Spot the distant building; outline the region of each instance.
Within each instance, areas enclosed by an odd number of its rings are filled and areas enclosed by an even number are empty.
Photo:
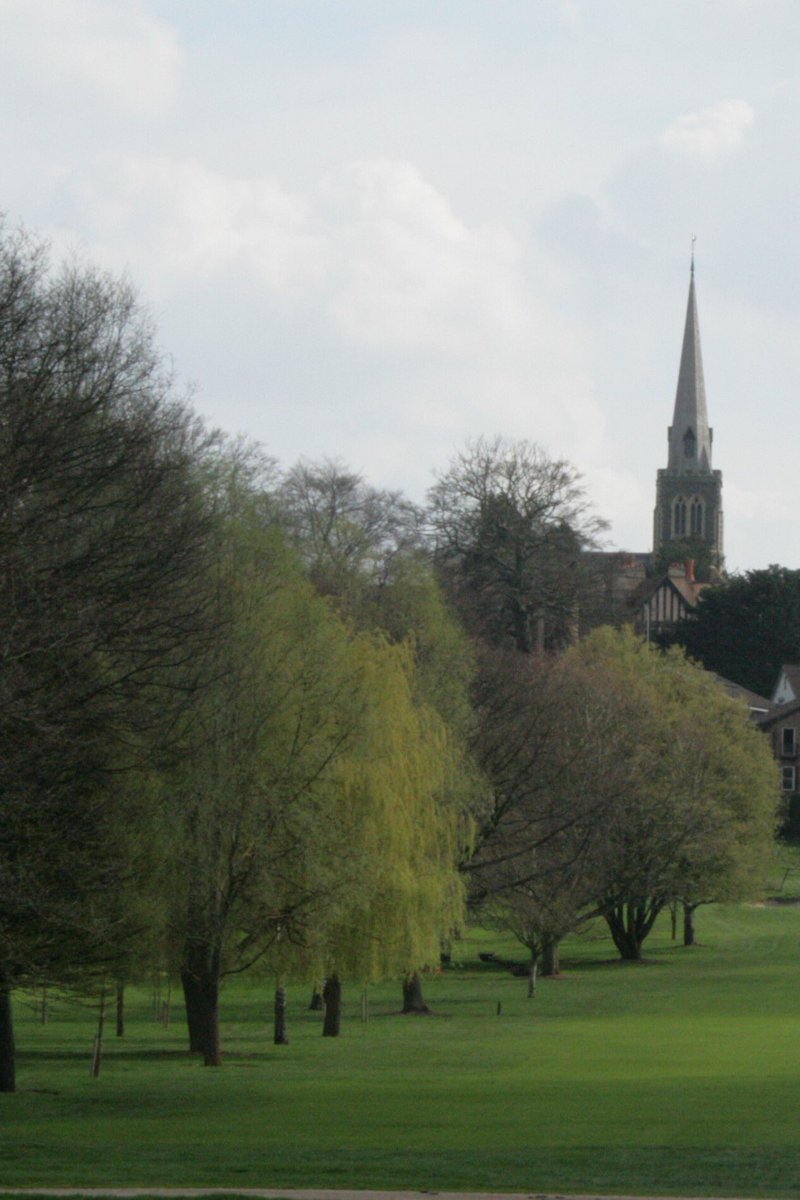
[[[693,560],[689,559],[684,563],[670,563],[665,575],[648,579],[642,584],[636,597],[637,607],[635,623],[638,630],[648,636],[654,636],[671,628],[677,623],[693,615],[702,592],[711,585],[707,582],[699,582],[695,577]]]
[[[595,612],[608,620],[631,623],[645,636],[658,634],[693,614],[703,590],[724,577],[722,472],[712,468],[713,432],[708,422],[695,284],[694,260],[692,256],[688,299],[672,424],[668,429],[668,466],[657,471],[652,553],[609,552],[587,555],[589,568],[597,583],[595,609],[587,614],[582,626],[596,624]]]
[[[794,794],[799,791],[798,766],[798,751],[800,747],[800,699],[792,699],[771,709],[758,719],[758,724],[770,738],[773,751],[781,771],[781,786],[784,793]]]
[[[707,552],[710,567],[719,572],[724,568],[723,540],[722,473],[712,468],[713,431],[708,422],[694,276],[694,262],[692,258],[686,319],[672,425],[668,428],[668,466],[657,471],[656,500],[654,516],[653,554],[656,559],[672,544],[682,547],[679,558],[684,558],[683,548],[688,542]]]
[[[745,704],[748,709],[751,720],[757,723],[770,716],[773,711],[774,707],[770,700],[715,673],[714,678],[722,686],[729,696]]]
[[[782,668],[771,698],[773,705],[782,705],[794,700],[800,700],[800,665],[784,664]]]

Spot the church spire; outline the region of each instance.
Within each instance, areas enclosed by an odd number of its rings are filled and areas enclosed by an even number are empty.
[[[679,473],[710,473],[711,467],[712,433],[708,423],[695,287],[694,249],[693,245],[691,263],[689,293],[673,420],[668,436],[669,444],[668,471]]]
[[[657,472],[656,505],[654,517],[654,555],[657,560],[664,557],[665,549],[679,557],[699,559],[698,568],[722,570],[724,565],[723,546],[722,475],[711,466],[712,432],[708,424],[695,286],[694,244],[691,261],[689,292],[673,420],[668,432],[668,467]]]

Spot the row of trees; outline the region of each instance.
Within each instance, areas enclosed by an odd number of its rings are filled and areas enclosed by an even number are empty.
[[[176,394],[144,319],[127,287],[82,267],[53,273],[41,246],[23,234],[3,232],[0,242],[0,648],[0,1091],[15,1088],[11,991],[34,982],[88,987],[94,979],[125,981],[157,966],[182,978],[191,1047],[210,1065],[220,1063],[218,992],[225,975],[259,967],[278,979],[326,980],[326,1033],[337,1033],[340,979],[402,978],[410,1000],[420,973],[463,920],[466,907],[516,930],[535,960],[594,914],[606,918],[622,955],[635,958],[659,908],[677,896],[688,905],[745,892],[757,879],[774,820],[773,772],[738,710],[676,652],[662,657],[628,636],[603,632],[563,653],[594,597],[584,554],[600,531],[572,469],[526,444],[478,441],[441,476],[424,511],[335,464],[301,464],[288,471],[205,430]]]

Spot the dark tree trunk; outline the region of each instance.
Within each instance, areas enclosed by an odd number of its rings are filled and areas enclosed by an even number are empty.
[[[186,944],[184,955],[184,966],[181,972],[190,1042],[190,1052],[202,1054],[205,1066],[222,1066],[219,1030],[219,969],[217,956],[214,950],[202,943],[191,941]]]
[[[560,938],[548,938],[543,941],[542,956],[542,975],[546,977],[553,977],[558,975],[560,970]]]
[[[312,990],[312,994],[309,1006],[309,1011],[322,1011],[324,1008],[324,1003],[322,994],[318,987],[315,985]]]
[[[325,1006],[325,1013],[323,1027],[323,1037],[338,1037],[340,1032],[341,1008],[341,984],[338,975],[334,974],[325,980],[323,991],[323,999]]]
[[[279,1045],[287,1045],[289,1042],[287,1030],[286,1003],[286,994],[284,986],[278,986],[275,993],[274,1014],[274,1044]]]
[[[698,905],[683,902],[683,946],[692,946],[696,944],[694,919],[694,914]]]
[[[15,1047],[13,1029],[10,981],[0,975],[0,1093],[12,1093],[16,1091],[15,1074]]]
[[[181,980],[184,997],[189,1043],[189,1052],[195,1054],[202,1053],[201,1019],[200,1014],[201,1008],[200,987],[198,981],[192,976],[188,970],[184,969],[181,972]]]
[[[405,978],[402,985],[403,1001],[402,1014],[427,1014],[431,1011],[425,1002],[423,997],[421,980],[418,971]]]
[[[514,597],[511,602],[514,641],[519,652],[529,654],[533,652],[534,644],[532,635],[530,614],[524,604]]]
[[[536,989],[538,962],[538,950],[531,950],[530,965],[528,975],[528,984],[527,997],[530,999],[535,997],[536,993]]]
[[[639,903],[632,902],[615,906],[604,914],[613,939],[622,959],[626,961],[642,961],[642,946],[663,906],[663,901],[651,900]]]
[[[98,1022],[92,1059],[91,1074],[93,1078],[99,1078],[103,1054],[106,999],[106,994],[104,989],[101,994],[98,1015]]]
[[[123,981],[118,981],[116,987],[116,1036],[119,1038],[124,1037],[125,1031],[125,986]]]

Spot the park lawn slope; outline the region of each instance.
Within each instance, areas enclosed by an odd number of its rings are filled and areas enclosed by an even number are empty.
[[[306,989],[291,989],[289,1047],[270,1044],[270,981],[244,980],[227,990],[223,1007],[224,1068],[206,1070],[184,1053],[185,1034],[177,1011],[167,1029],[153,1022],[148,993],[132,994],[127,1036],[110,1040],[100,1079],[88,1078],[93,1014],[59,1002],[48,1025],[39,1025],[33,1007],[18,999],[19,1094],[0,1098],[0,1181],[5,1186],[99,1186],[332,1187],[784,1196],[800,1193],[800,1016],[795,1015],[800,968],[800,909],[786,906],[700,910],[699,947],[685,950],[671,942],[666,921],[647,944],[648,960],[642,965],[619,965],[604,937],[575,941],[565,948],[562,979],[541,982],[535,1000],[526,1000],[524,981],[476,961],[479,948],[523,958],[509,941],[483,933],[455,946],[454,967],[424,983],[433,1018],[401,1018],[399,987],[371,989],[369,1023],[359,1021],[359,988],[351,984],[341,1039],[321,1039],[318,1017],[308,1012]]]

